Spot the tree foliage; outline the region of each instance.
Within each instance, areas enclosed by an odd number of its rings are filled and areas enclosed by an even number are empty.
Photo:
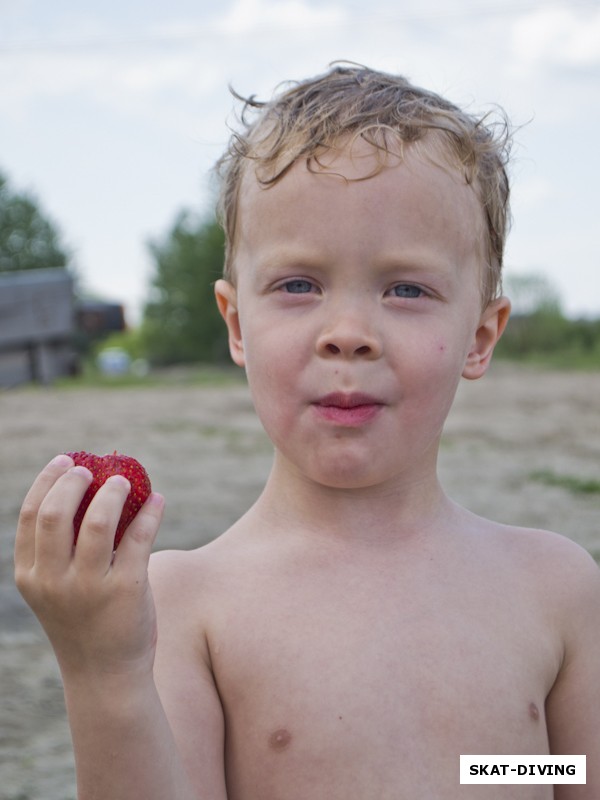
[[[228,360],[228,349],[226,329],[218,311],[214,295],[214,283],[222,274],[224,251],[224,236],[221,228],[214,219],[201,219],[184,210],[178,215],[171,230],[162,241],[148,244],[156,267],[151,300],[145,307],[142,329],[146,352],[152,363],[160,365],[197,362],[223,362]]]
[[[539,362],[559,366],[571,366],[600,367],[600,320],[586,319],[569,319],[562,312],[558,290],[545,277],[536,273],[512,276],[506,282],[506,289],[513,305],[512,315],[506,330],[496,349],[496,355],[501,358]]]
[[[561,315],[560,295],[557,289],[547,276],[537,272],[510,274],[504,279],[504,288],[506,293],[510,298],[512,306],[512,314],[516,316],[526,316],[534,314]]]
[[[0,173],[0,272],[4,272],[33,269],[61,267],[66,267],[70,259],[70,255],[61,242],[60,233],[52,222],[47,218],[34,197],[24,193],[18,193],[12,190],[5,176]]]

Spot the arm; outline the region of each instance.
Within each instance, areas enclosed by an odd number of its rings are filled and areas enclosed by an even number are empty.
[[[148,800],[222,800],[223,796],[207,782],[193,789],[155,685],[153,671],[156,637],[156,616],[147,574],[149,556],[162,514],[162,497],[153,494],[127,531],[113,559],[113,535],[129,486],[123,477],[110,478],[94,498],[86,516],[74,549],[72,519],[91,478],[87,470],[73,466],[69,458],[59,457],[38,476],[22,506],[15,546],[15,576],[18,587],[44,627],[54,649],[61,670],[73,740],[80,800],[128,800],[139,797]]]
[[[546,710],[551,752],[556,755],[582,754],[587,756],[587,785],[555,785],[555,800],[595,800],[600,797],[600,570],[589,556],[578,549],[574,556],[563,564],[564,589],[568,592],[564,606],[565,651],[562,667],[546,702]]]
[[[203,786],[210,785],[213,791],[210,797],[226,800],[224,760],[224,739],[225,729],[223,709],[213,674],[205,627],[203,621],[211,601],[202,591],[206,582],[202,565],[186,551],[161,551],[151,556],[149,573],[158,615],[158,639],[154,670],[154,676],[161,700],[171,724],[176,742],[191,781],[198,790]]]

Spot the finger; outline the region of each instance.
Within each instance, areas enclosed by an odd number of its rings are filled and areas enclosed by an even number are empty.
[[[59,478],[69,469],[73,466],[73,461],[69,456],[62,454],[55,457],[39,474],[26,495],[21,508],[16,534],[14,558],[16,567],[29,568],[33,566],[35,555],[35,536],[39,509],[43,500]]]
[[[157,493],[151,494],[125,532],[114,557],[114,568],[117,573],[126,573],[140,581],[146,574],[153,545],[156,539],[164,511],[165,503],[163,496]]]
[[[41,503],[38,514],[35,542],[35,568],[63,571],[72,559],[74,536],[73,518],[92,481],[92,475],[89,470],[81,466],[74,466],[58,478]]]
[[[113,547],[116,529],[126,500],[131,488],[129,481],[123,475],[113,475],[105,481],[92,500],[86,512],[82,522],[75,550],[74,561],[77,568],[83,571],[97,571],[106,572],[109,568],[112,561]]]

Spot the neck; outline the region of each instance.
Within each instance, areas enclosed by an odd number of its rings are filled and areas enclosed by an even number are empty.
[[[262,524],[278,531],[284,530],[334,542],[391,545],[438,528],[441,522],[447,519],[454,505],[447,497],[440,486],[435,469],[426,474],[405,476],[387,484],[348,489],[331,487],[317,483],[296,471],[280,454],[276,453],[273,468],[264,490],[251,512],[260,516]]]

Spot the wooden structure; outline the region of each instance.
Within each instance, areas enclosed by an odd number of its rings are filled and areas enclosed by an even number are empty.
[[[0,273],[0,387],[8,387],[33,380],[46,385],[57,377],[75,373],[77,358],[72,344],[75,324],[75,316],[72,278],[66,269],[59,268]]]

